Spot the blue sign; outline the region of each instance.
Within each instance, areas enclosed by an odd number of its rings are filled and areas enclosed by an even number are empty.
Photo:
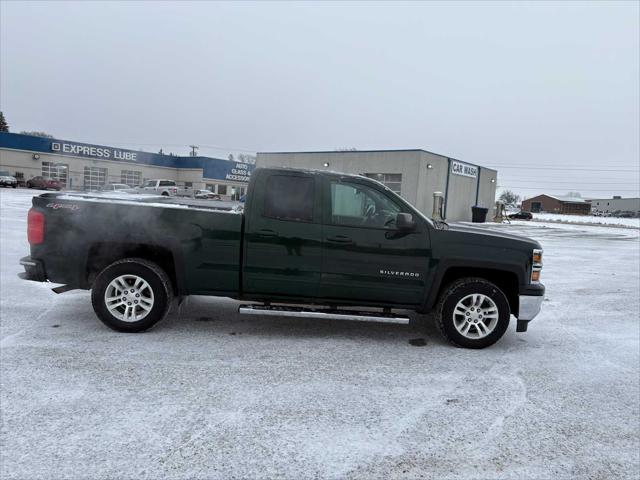
[[[217,158],[167,155],[76,142],[3,132],[0,132],[0,148],[5,148],[96,159],[140,164],[142,165],[175,168],[203,169],[203,179],[225,180],[233,182],[248,183],[255,166]]]

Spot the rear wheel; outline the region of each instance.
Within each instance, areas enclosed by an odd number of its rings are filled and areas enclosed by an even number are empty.
[[[508,327],[510,316],[510,309],[508,301],[504,293],[494,284],[481,278],[464,278],[454,282],[448,286],[442,294],[436,308],[436,325],[443,336],[456,346],[475,349],[484,348],[494,344],[503,336]]]
[[[115,330],[123,332],[141,332],[147,330],[163,319],[167,315],[173,296],[171,284],[167,274],[155,263],[140,258],[128,258],[116,262],[105,268],[97,277],[92,289],[92,305],[97,315],[104,324]]]

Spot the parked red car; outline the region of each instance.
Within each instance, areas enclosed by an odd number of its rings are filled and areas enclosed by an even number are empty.
[[[54,179],[46,178],[41,176],[37,176],[32,178],[25,183],[28,188],[49,189],[53,189],[58,191],[62,189],[64,185],[59,181]]]

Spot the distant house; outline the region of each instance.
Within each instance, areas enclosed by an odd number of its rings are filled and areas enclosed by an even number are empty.
[[[542,194],[540,195],[526,199],[522,201],[522,210],[536,213],[543,212],[563,214],[588,215],[591,210],[591,204],[583,199],[578,197],[571,197]]]

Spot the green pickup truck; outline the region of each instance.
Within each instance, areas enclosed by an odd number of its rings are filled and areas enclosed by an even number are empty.
[[[144,332],[166,316],[173,299],[191,295],[224,296],[251,303],[239,305],[240,314],[334,318],[408,323],[407,310],[434,314],[439,331],[454,345],[479,349],[494,344],[506,332],[512,313],[517,319],[517,331],[522,332],[539,312],[545,291],[540,279],[542,248],[535,240],[488,230],[430,220],[385,186],[365,177],[322,171],[264,168],[253,173],[244,207],[201,200],[126,194],[72,194],[48,193],[35,197],[27,218],[30,255],[21,259],[26,279],[64,284],[54,289],[58,293],[71,289],[91,289],[94,312],[109,328],[124,332]]]

